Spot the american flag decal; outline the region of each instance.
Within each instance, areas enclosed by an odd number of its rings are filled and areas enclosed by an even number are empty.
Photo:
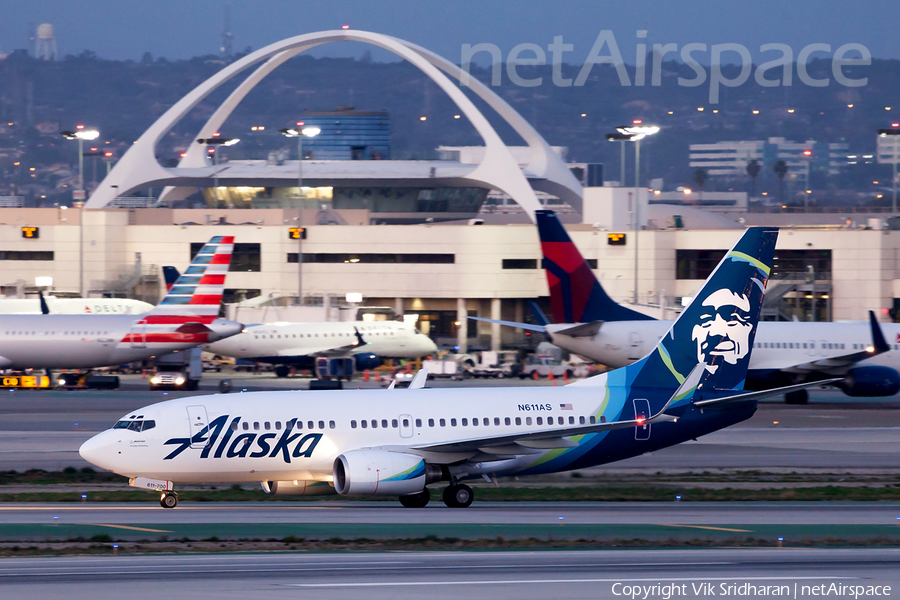
[[[569,410],[569,411],[573,410],[573,407],[571,403],[567,403],[565,404],[560,404],[560,409],[563,410]]]

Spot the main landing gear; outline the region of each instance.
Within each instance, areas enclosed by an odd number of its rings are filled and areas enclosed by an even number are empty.
[[[808,394],[807,390],[799,390],[801,391],[790,392],[785,395],[785,402],[788,404],[799,405],[803,405],[808,403]]]
[[[173,491],[167,491],[162,493],[160,500],[160,505],[164,508],[171,509],[176,507],[178,503],[178,499],[177,494]]]
[[[469,486],[462,484],[452,484],[443,490],[443,500],[447,507],[454,508],[466,508],[470,506],[475,498],[472,490]]]

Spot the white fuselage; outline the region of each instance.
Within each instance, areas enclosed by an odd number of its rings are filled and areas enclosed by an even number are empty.
[[[139,315],[150,311],[155,307],[148,303],[133,299],[111,298],[59,298],[52,296],[44,296],[50,314],[83,314],[106,315]],[[36,298],[0,298],[0,314],[41,314],[40,300]]]
[[[31,368],[94,368],[131,362],[199,345],[205,341],[208,334],[208,339],[218,339],[240,332],[240,324],[216,318],[208,327],[211,331],[207,334],[181,334],[174,331],[163,333],[153,331],[152,326],[140,325],[141,317],[128,315],[49,315],[0,315],[0,368],[26,369]]]
[[[617,417],[622,406],[604,400],[604,387],[600,387],[524,388],[454,390],[450,389],[311,391],[262,392],[183,398],[147,406],[122,417],[154,423],[153,429],[138,432],[125,429],[109,429],[93,437],[80,448],[81,456],[102,468],[130,477],[142,477],[179,482],[297,480],[331,481],[335,458],[341,453],[356,449],[375,448],[402,452],[412,450],[425,459],[446,463],[463,462],[479,451],[431,453],[413,448],[468,439],[539,432],[585,421],[600,411],[611,421]],[[468,463],[456,474],[462,478],[486,472],[499,475],[517,473],[532,466],[553,449],[512,457],[485,457],[485,463]],[[220,433],[211,435],[209,442],[190,447],[190,436],[197,432],[197,424],[191,422],[199,416],[209,425],[221,419]],[[287,422],[294,420],[297,424],[286,434]]]
[[[846,355],[863,350],[872,344],[870,325],[867,321],[839,322],[767,322],[760,322],[749,367],[750,371],[775,369],[790,371],[794,366]],[[671,321],[623,321],[602,323],[598,333],[592,337],[573,337],[555,334],[554,330],[564,329],[571,325],[548,325],[547,329],[554,344],[587,359],[615,368],[627,365],[642,357],[655,346],[671,325]],[[882,365],[900,370],[900,324],[880,323],[881,329],[892,350],[864,361],[864,365]]]
[[[246,327],[243,333],[207,346],[206,350],[213,353],[236,358],[251,359],[299,356],[371,353],[387,358],[418,358],[438,351],[434,342],[411,325],[393,321],[359,321],[355,322],[287,323],[262,324]],[[358,344],[357,330],[365,343]]]

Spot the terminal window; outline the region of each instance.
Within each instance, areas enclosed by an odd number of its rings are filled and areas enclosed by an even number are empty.
[[[0,260],[5,261],[54,261],[54,251],[0,251]]]
[[[231,261],[229,272],[260,272],[261,268],[261,245],[258,243],[234,243]],[[205,244],[205,242],[191,244],[191,261]]]
[[[371,253],[303,253],[303,263],[389,263],[412,264],[455,264],[455,254],[406,254],[384,253],[379,254]],[[287,263],[297,263],[297,252],[287,254]]]
[[[693,279],[697,279],[702,280],[707,278],[726,254],[726,250],[688,250],[676,250],[676,279],[680,280]]]
[[[511,269],[515,270],[522,269],[538,269],[538,263],[537,259],[502,259],[502,269]]]

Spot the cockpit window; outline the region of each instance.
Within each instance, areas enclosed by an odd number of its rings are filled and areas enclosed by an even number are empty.
[[[113,429],[125,429],[136,432],[146,431],[155,427],[156,425],[155,420],[121,420],[114,425]]]

